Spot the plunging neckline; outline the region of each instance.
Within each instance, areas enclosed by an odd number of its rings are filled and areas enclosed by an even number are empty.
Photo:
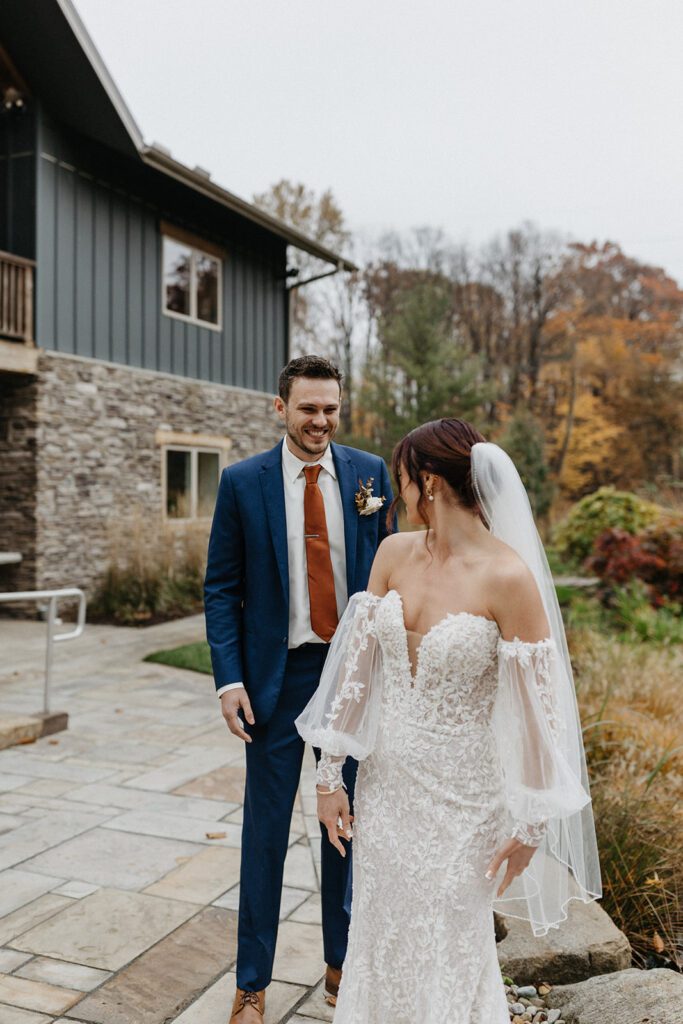
[[[487,616],[477,613],[473,613],[466,611],[448,612],[439,620],[430,627],[426,633],[422,634],[417,631],[408,630],[405,621],[403,596],[395,588],[388,590],[386,594],[395,594],[399,602],[400,617],[404,636],[404,652],[412,690],[414,689],[419,675],[421,651],[426,641],[436,629],[442,627],[447,621],[461,617],[468,617],[474,619],[479,619],[491,624],[500,632],[497,622]],[[413,675],[413,667],[410,656],[410,650],[408,637],[410,633],[422,637],[415,650],[415,671]]]

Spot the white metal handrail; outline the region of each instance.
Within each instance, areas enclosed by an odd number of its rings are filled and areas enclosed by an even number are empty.
[[[77,638],[82,634],[84,628],[86,616],[86,598],[84,592],[78,588],[64,588],[55,590],[0,593],[0,603],[29,602],[36,602],[47,601],[47,638],[45,668],[44,699],[44,713],[49,715],[50,707],[50,691],[52,675],[52,663],[54,643]],[[78,610],[76,627],[71,631],[55,633],[57,602],[63,598],[78,598]]]

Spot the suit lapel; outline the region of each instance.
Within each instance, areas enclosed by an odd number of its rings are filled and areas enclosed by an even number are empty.
[[[261,486],[280,578],[286,602],[289,603],[289,578],[287,532],[284,486],[282,471],[282,441],[268,453],[260,471],[259,478]]]
[[[355,572],[358,520],[358,514],[355,506],[354,497],[359,487],[357,469],[344,448],[332,442],[332,453],[337,473],[343,513],[345,537],[347,589],[349,596],[355,592]]]

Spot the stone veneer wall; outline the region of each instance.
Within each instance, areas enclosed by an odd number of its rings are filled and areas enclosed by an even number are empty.
[[[0,552],[16,551],[22,554],[22,563],[0,566],[0,591],[11,592],[35,588],[36,572],[36,450],[38,386],[36,378],[15,374],[5,374],[0,377]],[[16,605],[3,605],[1,611],[11,614],[17,611]]]
[[[42,352],[37,385],[36,562],[36,587],[81,586],[92,592],[111,560],[112,528],[141,518],[162,525],[162,450],[155,437],[157,430],[230,438],[231,446],[227,460],[229,464],[272,447],[282,435],[281,424],[272,407],[271,395],[87,359]]]

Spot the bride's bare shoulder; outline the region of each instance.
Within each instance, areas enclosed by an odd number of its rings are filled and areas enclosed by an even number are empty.
[[[489,555],[485,563],[486,582],[493,591],[507,597],[516,592],[520,594],[526,592],[530,586],[535,586],[534,577],[526,564],[513,548],[497,538],[491,538],[494,542],[489,551]]]
[[[389,534],[381,543],[377,552],[377,557],[381,557],[383,562],[388,566],[395,565],[398,561],[402,562],[413,553],[418,543],[424,544],[424,533],[420,531],[410,531],[406,532]]]
[[[504,542],[496,539],[497,548],[493,548],[487,566],[487,583],[488,603],[492,616],[498,623],[502,635],[507,639],[516,636],[531,641],[548,636],[548,625],[540,594],[534,575],[520,556]]]
[[[411,558],[416,544],[416,539],[422,538],[422,534],[417,532],[408,532],[390,534],[382,541],[376,553],[371,572],[369,588],[373,593],[384,594],[389,588],[391,575],[399,565],[404,565],[407,559]]]

